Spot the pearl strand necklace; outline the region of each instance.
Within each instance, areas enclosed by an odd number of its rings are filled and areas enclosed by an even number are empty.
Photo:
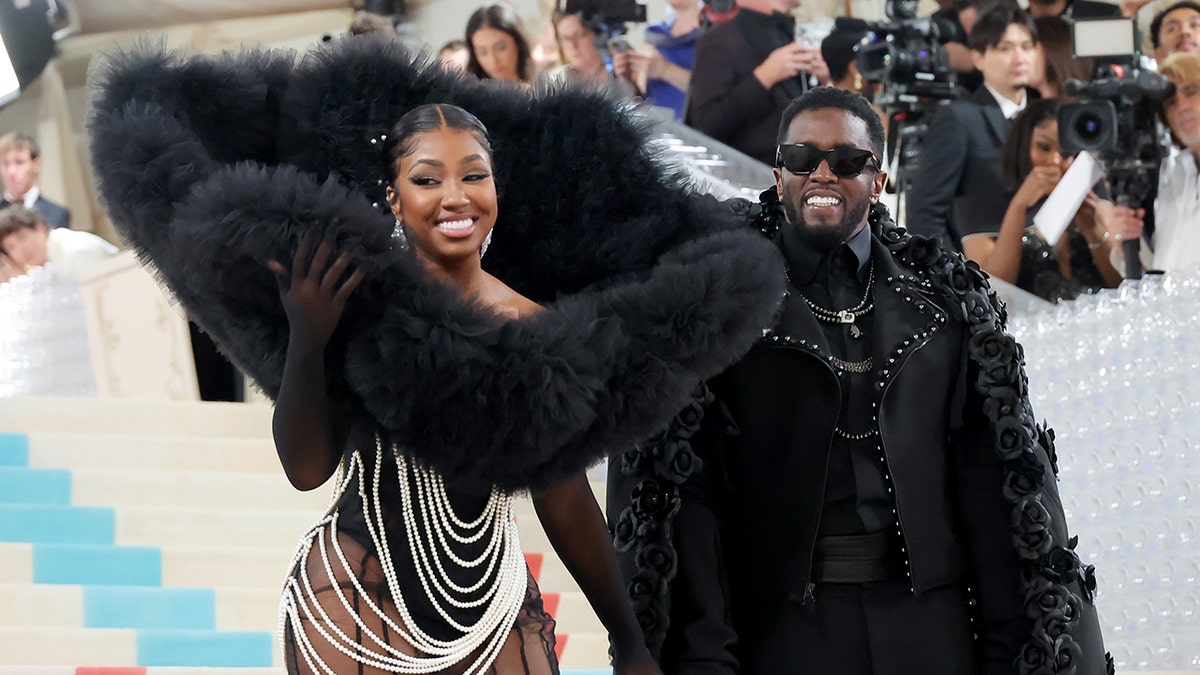
[[[512,498],[494,489],[478,518],[466,523],[454,510],[440,476],[419,468],[410,468],[406,459],[393,448],[401,496],[400,506],[421,587],[442,619],[464,635],[450,641],[437,640],[418,627],[404,600],[387,543],[379,492],[381,469],[385,457],[381,439],[377,438],[371,495],[366,493],[364,460],[356,450],[335,474],[335,488],[330,508],[322,519],[306,533],[293,556],[281,602],[279,628],[282,645],[287,623],[291,623],[297,651],[313,671],[334,674],[301,626],[304,617],[330,646],[363,665],[403,673],[433,673],[461,663],[478,650],[479,655],[466,671],[468,675],[485,671],[495,658],[516,621],[526,593],[526,572],[512,509]],[[330,621],[306,574],[297,573],[317,544],[328,579],[336,580],[326,545],[326,529],[337,560],[366,608],[409,644],[430,656],[412,656],[390,646],[371,630],[335,581],[332,591],[368,639],[384,649],[382,654],[352,639]],[[336,505],[356,475],[366,525],[404,626],[398,625],[371,600],[338,543]],[[486,568],[478,582],[464,588],[453,583],[442,564],[442,553],[464,568]],[[478,542],[488,531],[492,535],[485,549],[476,560],[464,560],[452,551],[447,538],[463,544]],[[441,601],[460,608],[479,606],[491,600],[475,625],[463,625],[452,618]],[[443,586],[465,596],[478,590],[494,575],[493,584],[474,600],[457,600]],[[420,535],[415,513],[420,512],[428,540],[428,553]]]

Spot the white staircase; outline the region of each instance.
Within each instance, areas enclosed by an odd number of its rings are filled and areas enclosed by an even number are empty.
[[[275,636],[279,588],[297,540],[328,505],[328,486],[307,493],[294,490],[283,476],[270,437],[270,407],[247,404],[141,402],[106,398],[0,398],[0,675],[188,675],[231,670],[248,675],[283,673]],[[563,673],[608,673],[607,640],[598,619],[550,547],[528,501],[517,508],[521,539],[557,624]],[[592,485],[602,498],[603,484]]]

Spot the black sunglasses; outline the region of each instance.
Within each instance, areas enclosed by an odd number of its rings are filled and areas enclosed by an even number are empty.
[[[865,168],[868,162],[873,162],[873,168],[879,170],[880,162],[874,153],[868,150],[850,147],[839,147],[829,150],[822,150],[804,143],[779,145],[777,148],[776,165],[795,175],[807,175],[816,170],[822,160],[827,161],[831,171],[838,177],[851,178],[859,175]]]

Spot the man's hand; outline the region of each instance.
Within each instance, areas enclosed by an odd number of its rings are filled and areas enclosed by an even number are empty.
[[[770,89],[778,83],[797,76],[802,72],[811,72],[821,64],[827,74],[827,69],[821,57],[819,48],[793,42],[774,50],[753,72],[765,89]]]
[[[612,55],[613,70],[616,75],[624,78],[634,84],[640,93],[644,93],[646,89],[646,78],[655,76],[649,75],[652,58],[648,55],[634,50],[620,51],[613,50]]]
[[[1118,244],[1125,241],[1138,241],[1143,233],[1145,209],[1132,209],[1127,206],[1114,206],[1099,225],[1105,229],[1104,238],[1114,240]]]

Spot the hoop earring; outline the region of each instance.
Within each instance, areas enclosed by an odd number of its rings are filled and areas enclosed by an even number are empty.
[[[407,235],[404,228],[404,224],[398,219],[396,219],[394,228],[391,234],[391,238],[398,250],[404,251],[408,250],[409,246]]]

